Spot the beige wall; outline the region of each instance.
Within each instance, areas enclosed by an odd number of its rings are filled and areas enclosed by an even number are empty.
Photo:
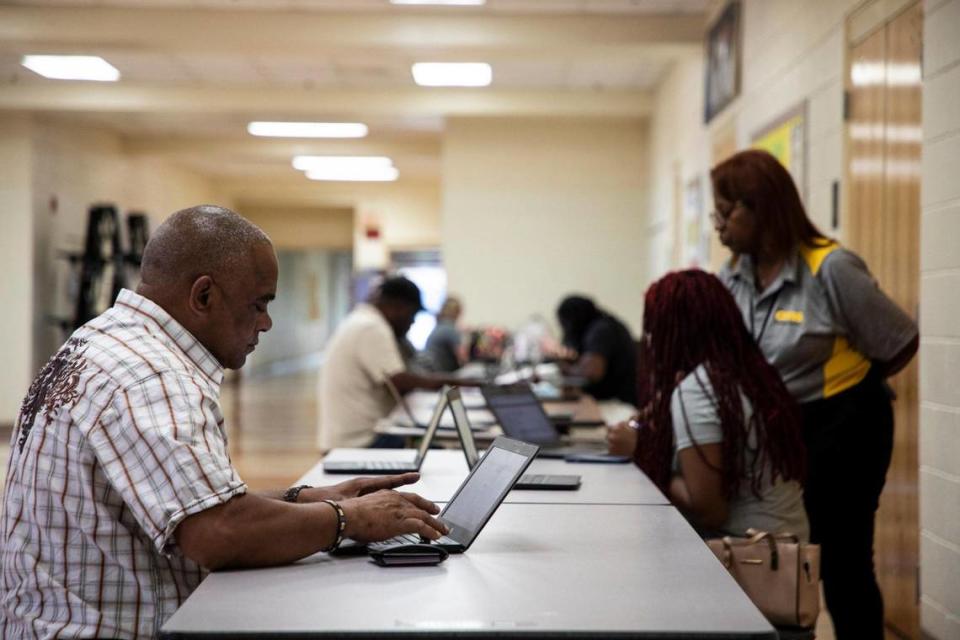
[[[351,249],[353,244],[354,214],[352,208],[307,207],[285,206],[266,207],[261,205],[245,205],[241,202],[237,207],[238,212],[262,228],[270,237],[276,249]]]
[[[662,82],[657,92],[650,130],[650,185],[646,235],[648,239],[646,259],[650,280],[674,267],[674,217],[677,205],[674,182],[679,178],[681,185],[699,176],[705,181],[710,158],[706,132],[702,125],[703,95],[703,54],[697,51],[676,64]],[[704,181],[705,206],[708,211],[711,206],[707,198],[708,189]]]
[[[298,175],[261,182],[229,179],[216,181],[217,188],[232,195],[234,200],[243,211],[275,210],[279,208],[308,210],[348,209],[354,212],[354,233],[359,234],[367,221],[375,223],[381,230],[383,240],[390,248],[435,247],[440,243],[440,184],[438,179],[408,180],[402,177],[397,182],[383,183],[334,183],[312,182]]]
[[[927,0],[924,33],[923,158],[922,181],[921,291],[920,414],[921,623],[925,632],[938,639],[960,638],[960,384],[957,377],[960,370],[960,304],[956,295],[960,288],[960,180],[956,179],[960,161],[960,0]]]
[[[362,194],[357,201],[355,224],[362,225],[367,219],[379,222],[383,240],[390,249],[436,247],[440,244],[441,190],[439,181],[427,181],[406,183],[402,182],[386,187],[379,193]]]
[[[642,252],[645,193],[646,125],[643,121],[454,119],[448,122],[443,153],[443,191],[442,248],[450,289],[463,297],[467,323],[495,323],[515,327],[537,312],[551,318],[562,295],[576,291],[589,293],[637,332],[640,325],[644,270]]]
[[[12,424],[33,374],[31,341],[34,283],[32,278],[34,246],[30,240],[33,233],[33,224],[31,210],[31,168],[32,146],[30,137],[31,127],[29,117],[6,114],[0,122],[0,222],[3,228],[0,238],[0,307],[4,310],[0,316],[0,351],[3,355],[3,362],[0,368],[0,425]]]
[[[123,159],[124,163],[124,211],[132,210],[150,213],[153,228],[172,213],[188,207],[203,204],[210,204],[232,208],[235,204],[229,194],[217,188],[211,180],[195,171],[177,166],[161,159],[143,157],[136,155],[125,155]]]

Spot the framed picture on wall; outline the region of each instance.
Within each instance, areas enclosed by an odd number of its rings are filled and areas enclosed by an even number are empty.
[[[788,110],[754,133],[751,139],[751,148],[765,150],[774,155],[792,176],[803,201],[807,201],[807,160],[806,121],[807,103],[805,101]]]
[[[735,0],[728,4],[708,31],[705,44],[706,52],[704,121],[708,123],[738,95],[740,90],[741,53],[740,18],[741,6],[739,0]]]

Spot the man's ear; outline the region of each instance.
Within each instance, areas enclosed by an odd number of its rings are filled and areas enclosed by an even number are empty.
[[[215,289],[215,284],[212,278],[207,275],[202,275],[195,280],[191,287],[189,299],[189,307],[191,312],[196,315],[206,315],[211,311],[213,298],[216,294]]]

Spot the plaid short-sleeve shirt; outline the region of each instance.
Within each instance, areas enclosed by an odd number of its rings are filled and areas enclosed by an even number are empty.
[[[78,329],[42,369],[23,402],[13,435],[4,498],[2,528],[2,575],[0,579],[0,637],[152,637],[205,576],[202,569],[178,551],[172,532],[185,517],[222,503],[247,490],[230,463],[219,400],[223,369],[211,353],[156,303],[124,289],[111,309]]]

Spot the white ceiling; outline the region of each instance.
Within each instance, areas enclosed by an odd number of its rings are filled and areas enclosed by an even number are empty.
[[[391,11],[398,12],[435,11],[485,13],[538,13],[599,14],[704,13],[710,0],[487,0],[486,4],[481,6],[447,7],[433,7],[390,4],[389,0],[7,0],[1,4],[32,6],[115,7],[138,9],[153,8],[172,8],[233,10],[312,11]]]
[[[709,0],[489,0],[484,7],[416,7],[391,5],[385,0],[0,0],[0,110],[25,110],[51,114],[119,132],[134,152],[161,155],[216,177],[254,179],[288,173],[291,152],[390,153],[404,178],[436,178],[444,118],[456,116],[643,118],[647,115],[656,85],[677,58],[699,51]],[[362,121],[370,126],[370,137],[359,141],[276,141],[253,139],[244,132],[247,121],[255,119]],[[119,83],[62,82],[44,79],[19,65],[23,54],[79,53],[102,56],[122,72]],[[425,61],[487,61],[493,66],[493,85],[483,89],[424,89],[412,83],[410,64]]]

